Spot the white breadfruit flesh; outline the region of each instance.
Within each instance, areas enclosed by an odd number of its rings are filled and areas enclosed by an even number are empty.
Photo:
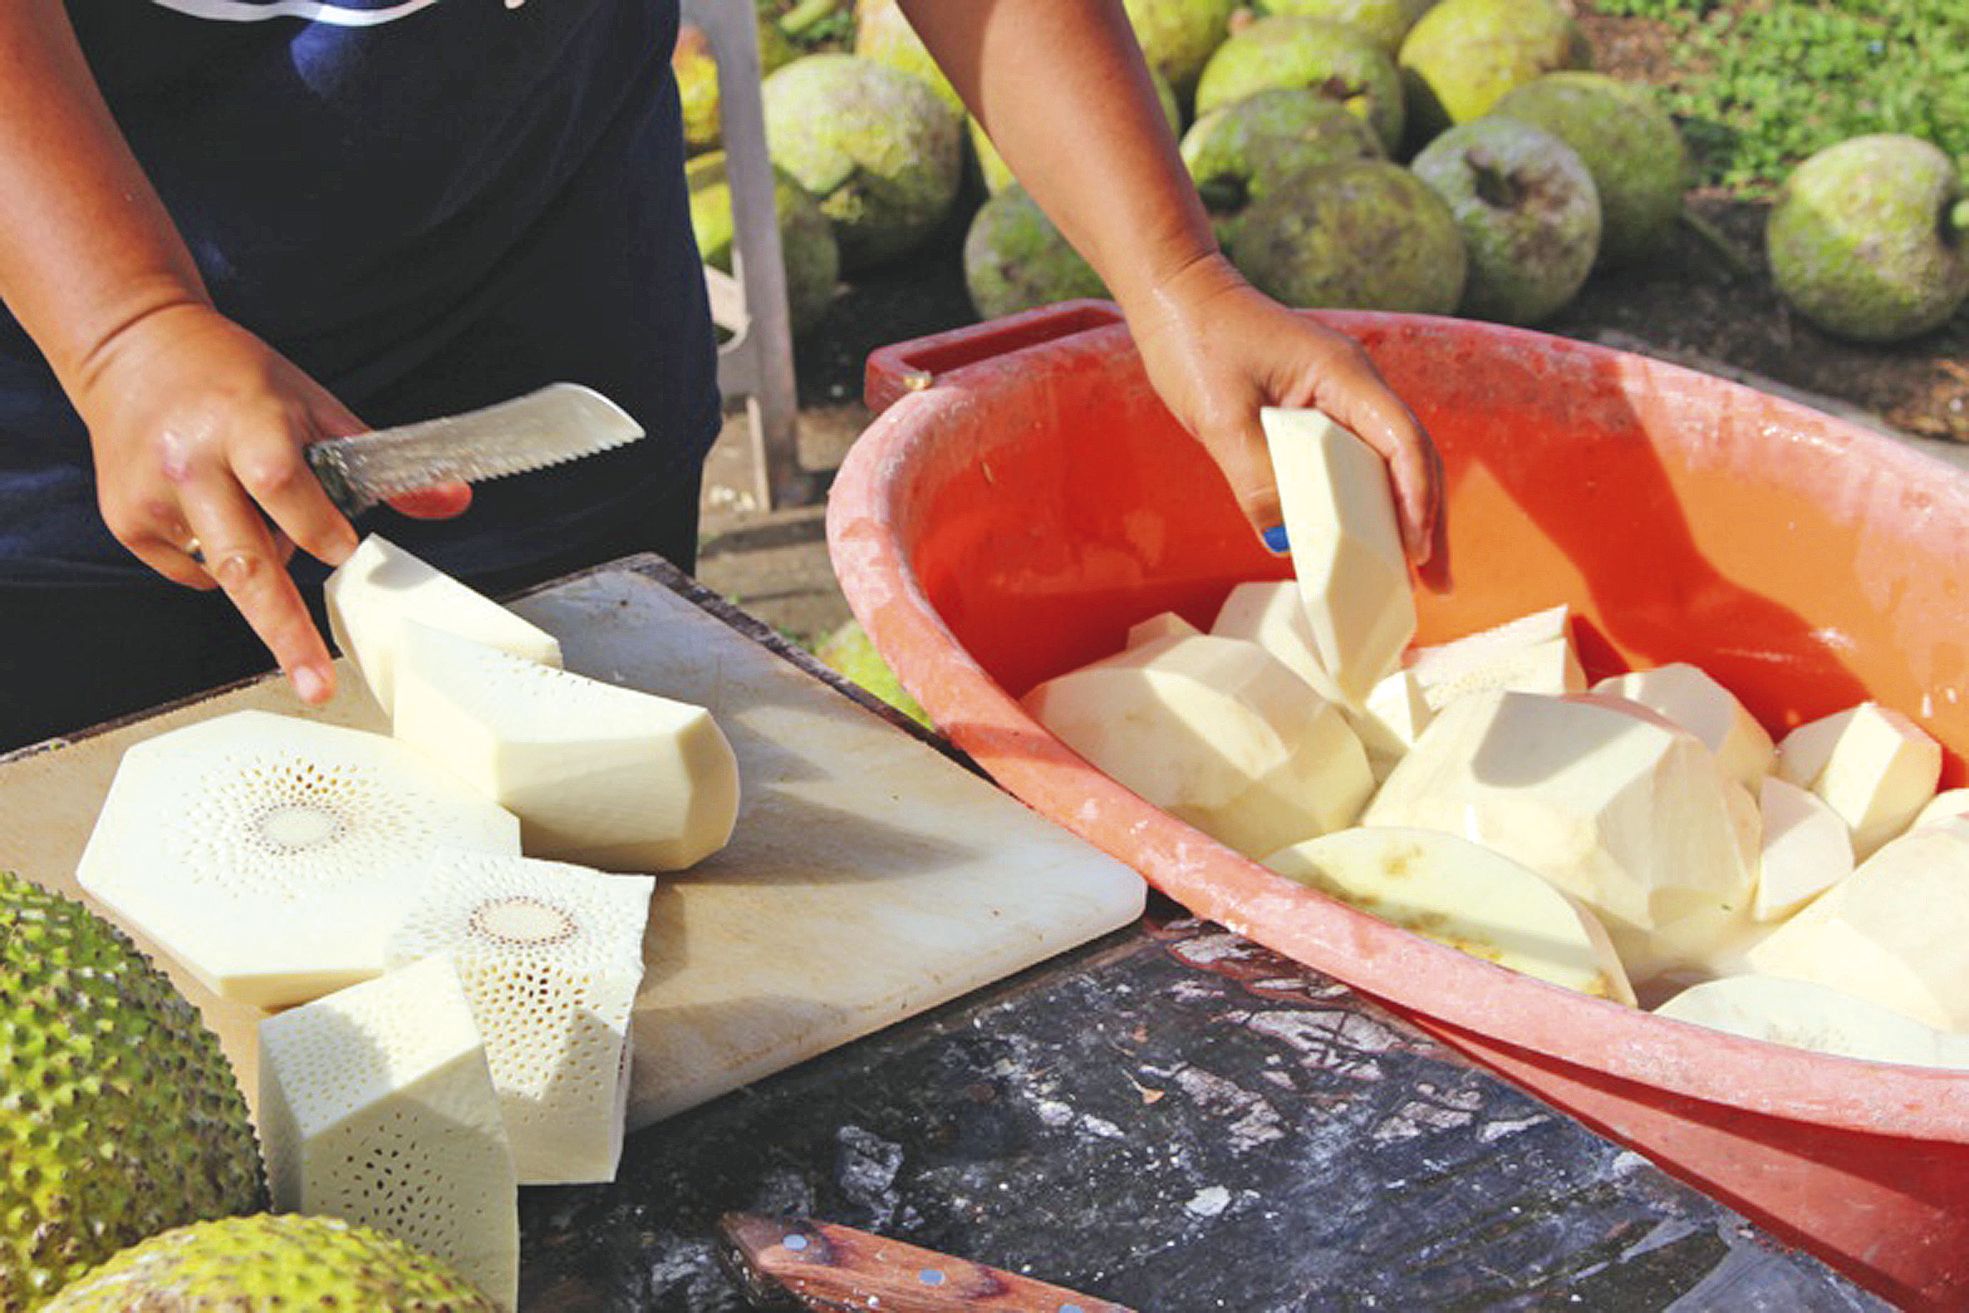
[[[1558,697],[1586,691],[1585,677],[1569,638],[1562,637],[1497,653],[1491,660],[1465,669],[1450,678],[1431,681],[1418,677],[1427,704],[1436,712],[1460,698],[1481,692],[1516,691]]]
[[[354,554],[329,576],[324,588],[331,631],[339,647],[355,664],[379,705],[387,713],[393,711],[396,651],[402,624],[408,620],[451,632],[529,660],[556,667],[563,663],[559,641],[509,610],[375,534],[364,539]]]
[[[1729,782],[1701,742],[1645,712],[1582,699],[1501,691],[1464,696],[1441,711],[1388,779],[1362,818],[1364,825],[1415,827],[1453,833],[1506,855],[1582,901],[1600,917],[1637,985],[1675,966],[1704,963],[1747,923],[1755,875],[1755,808],[1732,804]]]
[[[1212,625],[1212,635],[1256,643],[1302,679],[1321,699],[1338,704],[1343,701],[1341,690],[1322,665],[1301,591],[1295,580],[1240,583],[1227,596]]]
[[[614,870],[661,871],[683,870],[724,847],[732,834],[740,801],[739,767],[729,743],[708,710],[532,662],[443,631],[412,624],[405,627],[397,661],[396,737],[519,815],[527,854]]]
[[[1025,695],[1028,712],[1083,757],[1143,798],[1252,858],[1351,824],[1374,787],[1364,750],[1338,710],[1313,694],[1297,676],[1255,643],[1214,636],[1162,639],[1050,680]]]
[[[1910,830],[1957,820],[1969,819],[1969,788],[1953,788],[1939,793],[1920,811],[1910,826]]]
[[[1821,983],[1942,1030],[1969,1031],[1969,824],[1947,823],[1915,830],[1886,845],[1847,878],[1791,917],[1748,953],[1749,967],[1758,974]]]
[[[1125,647],[1133,647],[1165,638],[1198,635],[1202,631],[1175,612],[1164,612],[1131,626],[1126,639]]]
[[[1448,683],[1522,649],[1538,647],[1556,640],[1570,641],[1570,611],[1566,605],[1559,605],[1445,642],[1417,648],[1410,653],[1405,665],[1425,687]]]
[[[1382,782],[1413,746],[1434,715],[1423,688],[1409,669],[1398,669],[1387,676],[1371,690],[1363,706],[1348,717],[1366,750],[1377,780]]]
[[[1386,462],[1380,454],[1317,410],[1264,408],[1261,413],[1294,567],[1320,663],[1348,704],[1359,707],[1376,683],[1396,667],[1416,628],[1416,610]]]
[[[389,940],[389,962],[395,968],[434,954],[452,957],[483,1040],[521,1184],[597,1183],[613,1180],[620,1156],[629,1083],[631,1011],[644,969],[642,949],[654,880],[645,876],[609,875],[566,863],[451,851],[432,856],[432,872],[406,919]]]
[[[1934,797],[1942,763],[1939,745],[1904,715],[1875,703],[1866,703],[1795,728],[1779,746],[1777,766],[1779,777],[1822,796],[1846,821],[1852,831],[1856,860],[1864,861],[1891,839],[1902,833]]]
[[[1750,1038],[1839,1056],[1883,1062],[1950,1068],[1969,1068],[1969,1037],[1941,1031],[1871,1002],[1817,983],[1745,974],[1706,982],[1681,992],[1655,1010],[1658,1015]]]
[[[436,955],[260,1022],[260,1115],[272,1196],[276,1210],[337,1217],[376,1229],[448,1261],[506,1309],[516,1306],[519,1252],[516,1178],[495,1089],[470,1004],[450,959]]]
[[[1775,762],[1775,747],[1769,734],[1728,689],[1697,667],[1682,662],[1608,678],[1593,686],[1595,692],[1611,693],[1647,707],[1696,736],[1716,755],[1726,774],[1747,788],[1756,790]]]
[[[1400,828],[1355,828],[1301,843],[1269,856],[1264,864],[1281,874],[1428,939],[1562,987],[1633,1006],[1635,995],[1608,935],[1591,911],[1532,871],[1494,851],[1442,832]]]
[[[270,1009],[301,1003],[380,973],[386,937],[424,873],[426,855],[439,846],[517,854],[521,840],[518,820],[457,779],[387,737],[260,711],[240,711],[178,729],[130,747],[123,758],[76,872],[84,889],[142,932],[220,997]]]
[[[1850,832],[1844,820],[1819,796],[1773,776],[1761,781],[1759,807],[1762,819],[1759,877],[1753,904],[1753,919],[1766,923],[1782,920],[1853,874],[1854,860]]]

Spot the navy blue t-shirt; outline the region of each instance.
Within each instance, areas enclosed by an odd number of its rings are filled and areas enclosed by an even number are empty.
[[[372,425],[384,426],[480,406],[561,378],[593,385],[625,405],[651,433],[644,443],[548,472],[486,484],[464,519],[427,526],[379,509],[359,527],[375,528],[463,575],[516,569],[621,527],[699,464],[719,424],[714,342],[687,208],[676,92],[668,61],[678,21],[676,0],[67,0],[71,19],[112,111],[195,256],[220,309],[273,344]],[[0,310],[0,581],[125,581],[148,573],[102,527],[84,430],[29,338]]]

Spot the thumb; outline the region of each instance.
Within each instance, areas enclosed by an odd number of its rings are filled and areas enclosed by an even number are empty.
[[[1206,449],[1210,452],[1254,532],[1260,536],[1282,524],[1282,513],[1275,475],[1268,447],[1254,417],[1233,430],[1205,440]]]

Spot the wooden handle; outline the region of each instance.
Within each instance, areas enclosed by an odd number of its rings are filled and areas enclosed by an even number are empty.
[[[825,1223],[730,1213],[720,1221],[729,1256],[760,1294],[776,1289],[791,1293],[810,1309],[833,1313],[876,1309],[886,1313],[960,1313],[965,1310],[994,1310],[1000,1313],[1133,1313],[1121,1305],[860,1231]]]

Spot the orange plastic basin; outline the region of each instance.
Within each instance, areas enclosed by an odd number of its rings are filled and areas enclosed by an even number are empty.
[[[1204,627],[1233,583],[1289,573],[1255,541],[1205,455],[1158,403],[1111,305],[1083,301],[883,350],[869,361],[869,402],[883,412],[856,446],[834,486],[827,522],[833,562],[858,619],[944,732],[1026,803],[1129,863],[1185,907],[1373,995],[1451,1044],[1660,1163],[1898,1303],[1937,1308],[1969,1305],[1969,1074],[1858,1062],[1743,1040],[1567,992],[1412,936],[1272,874],[1121,788],[1030,719],[1014,699],[1041,680],[1119,649],[1130,624],[1172,607]],[[1571,605],[1589,676],[1683,659],[1716,674],[1775,732],[1871,696],[1914,717],[1948,747],[1947,783],[1959,781],[1969,736],[1969,483],[1942,464],[1851,425],[1742,387],[1642,358],[1519,330],[1423,317],[1334,313],[1321,318],[1358,338],[1438,439],[1447,471],[1447,541],[1418,589],[1421,642],[1437,641],[1561,602]]]

